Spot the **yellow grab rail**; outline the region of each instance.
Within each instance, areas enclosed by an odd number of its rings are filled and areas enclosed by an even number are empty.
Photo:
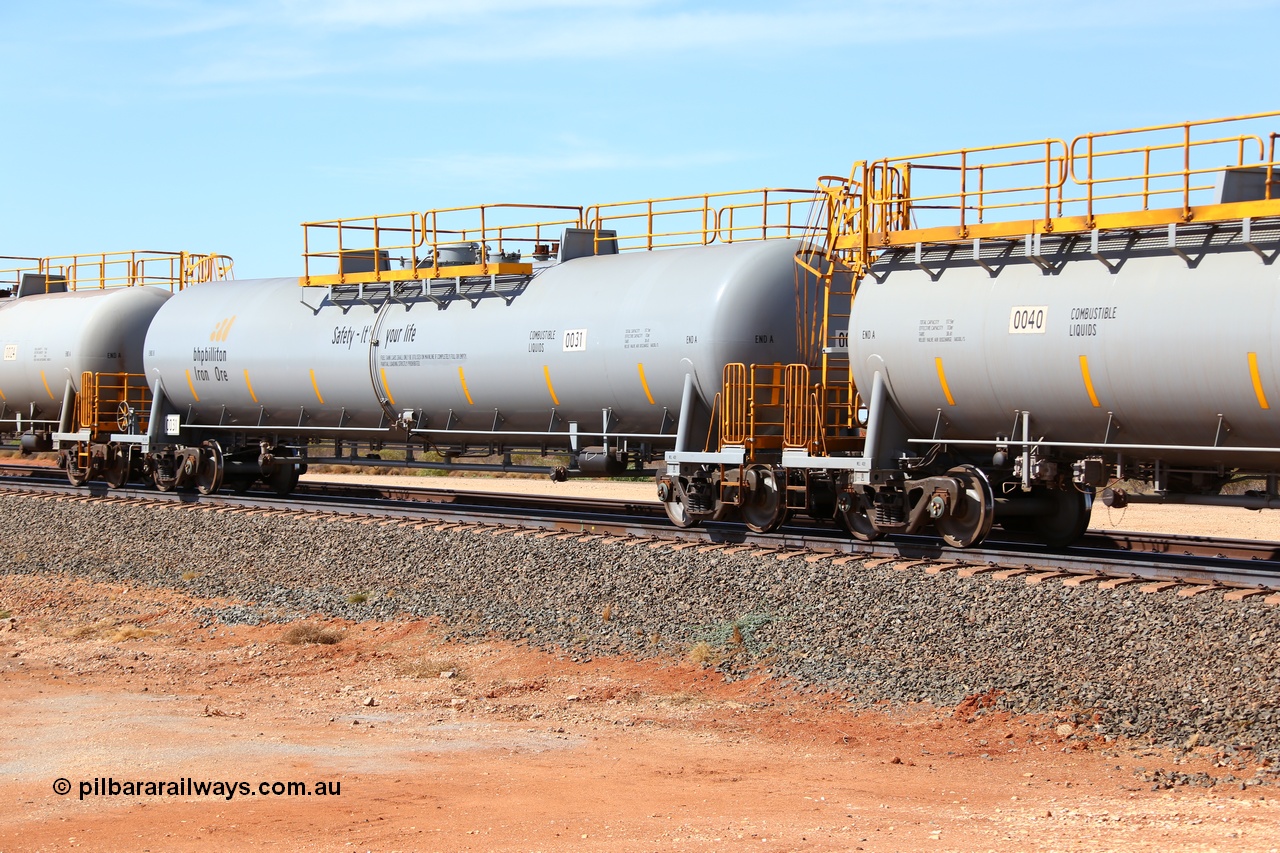
[[[785,376],[789,365],[777,363],[745,365],[741,363],[731,363],[723,367],[721,401],[721,445],[746,445],[749,459],[754,459],[758,450],[782,448],[786,410],[785,401],[786,385]]]
[[[742,363],[729,363],[724,366],[722,373],[721,416],[720,445],[743,445],[751,434],[750,405],[751,393],[748,381],[748,374],[746,365]]]
[[[90,253],[36,258],[0,256],[0,288],[16,290],[27,275],[44,277],[43,292],[53,292],[145,286],[167,287],[173,293],[192,283],[233,279],[233,260],[227,255],[140,250],[118,252]],[[18,262],[14,267],[5,262]]]
[[[299,282],[305,286],[477,276],[531,273],[532,265],[522,260],[525,254],[542,259],[556,252],[563,228],[583,226],[582,208],[558,205],[495,204],[304,222],[304,274]],[[544,211],[558,211],[559,216],[543,219]]]
[[[208,282],[230,280],[234,278],[234,262],[230,256],[218,254],[186,254],[182,278],[182,284],[204,283]]]
[[[787,364],[784,371],[783,446],[787,448],[804,449],[812,451],[819,447],[822,422],[822,398],[819,387],[810,383],[810,370],[807,364]]]
[[[800,237],[806,234],[814,205],[825,203],[826,195],[817,189],[760,188],[748,190],[598,204],[586,208],[587,226],[598,231],[616,231],[619,251],[642,250]]]
[[[1049,139],[856,162],[848,179],[820,187],[832,199],[826,237],[830,248],[866,253],[879,248],[929,242],[947,242],[975,237],[1015,239],[1030,234],[1062,233],[1100,228],[1135,228],[1190,221],[1280,214],[1280,182],[1276,144],[1280,135],[1268,126],[1280,111],[1080,135],[1071,140]],[[1256,171],[1255,189],[1240,197],[1217,196],[1234,170]]]
[[[497,204],[304,222],[304,286],[532,273],[529,257],[542,261],[557,253],[562,231],[568,227],[594,231],[595,251],[624,251],[802,237],[810,227],[815,206],[823,209],[817,220],[825,220],[829,194],[815,189],[764,188],[751,190],[601,204],[588,207],[526,204]],[[547,210],[558,214],[546,219]]]
[[[142,434],[147,431],[152,394],[143,374],[83,372],[78,402],[78,419],[80,428],[89,430],[94,435],[116,433]]]

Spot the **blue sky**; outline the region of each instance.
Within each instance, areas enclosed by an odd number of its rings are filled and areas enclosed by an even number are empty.
[[[658,0],[281,0],[206,2],[131,0],[34,3],[0,0],[0,104],[5,115],[0,183],[0,255],[42,255],[144,248],[223,252],[236,257],[238,278],[299,273],[303,220],[495,202],[581,204],[764,186],[811,186],[820,174],[847,172],[853,160],[1278,109],[1273,56],[1280,6],[1275,0],[1056,2],[908,0],[677,2]]]

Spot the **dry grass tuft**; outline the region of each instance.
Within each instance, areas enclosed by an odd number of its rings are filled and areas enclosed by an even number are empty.
[[[82,625],[68,632],[65,636],[70,639],[102,639],[112,642],[121,642],[133,639],[141,639],[165,635],[162,631],[151,629],[145,629],[135,624],[125,625],[118,620],[107,618],[89,625]]]
[[[199,577],[199,573],[192,571],[187,571],[182,573],[181,579],[185,581],[190,581],[195,579]]]
[[[714,666],[720,663],[724,658],[723,652],[717,649],[707,642],[703,641],[696,644],[689,649],[688,657],[692,662],[704,666]]]
[[[367,603],[369,599],[369,594],[362,592],[348,595],[347,602],[351,604],[360,604]]]
[[[281,637],[282,642],[292,645],[315,644],[330,645],[337,644],[345,637],[345,633],[337,629],[327,628],[312,622],[303,622],[292,625]]]
[[[445,673],[452,673],[446,677],[457,679],[463,679],[465,676],[455,662],[450,660],[422,658],[405,662],[398,667],[397,671],[400,675],[413,678],[425,679],[445,677]]]
[[[65,636],[70,639],[81,639],[100,638],[116,628],[117,624],[115,620],[107,618],[89,625],[83,625],[69,631]]]
[[[126,640],[146,638],[162,634],[162,632],[151,629],[144,629],[135,625],[126,625],[119,628],[107,638],[112,642],[122,642]]]

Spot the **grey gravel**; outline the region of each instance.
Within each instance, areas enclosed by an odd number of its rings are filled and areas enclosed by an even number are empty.
[[[298,611],[285,612],[278,609],[266,610],[262,608],[243,605],[232,605],[218,608],[199,606],[192,609],[192,615],[199,620],[201,627],[209,627],[217,623],[228,625],[246,625],[255,626],[272,623],[285,623],[306,615]]]
[[[1280,608],[1254,599],[1225,603],[1218,593],[1181,598],[1169,593],[1145,594],[1132,585],[1113,590],[992,579],[817,562],[639,546],[457,531],[439,532],[299,515],[256,516],[208,511],[161,510],[110,502],[72,502],[0,495],[0,533],[10,555],[8,572],[64,572],[94,580],[139,583],[244,602],[200,614],[227,623],[278,621],[316,613],[358,620],[437,616],[453,637],[502,636],[585,660],[598,655],[684,655],[695,646],[730,678],[764,669],[801,687],[834,691],[853,706],[920,701],[947,707],[984,694],[989,707],[1056,714],[1080,738],[1127,736],[1164,747],[1215,746],[1227,754],[1280,759]],[[1152,777],[1154,784],[1188,784],[1182,780]]]

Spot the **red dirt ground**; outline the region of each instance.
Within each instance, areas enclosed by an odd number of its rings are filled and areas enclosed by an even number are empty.
[[[1173,754],[1067,736],[1056,719],[982,712],[980,697],[957,709],[927,706],[855,712],[831,696],[796,689],[764,677],[727,685],[717,673],[688,662],[600,659],[583,663],[506,642],[447,642],[432,622],[320,623],[343,634],[333,645],[285,643],[286,625],[200,627],[191,608],[228,605],[171,593],[46,576],[0,576],[0,608],[13,614],[0,629],[0,711],[6,722],[0,749],[0,850],[199,850],[267,847],[292,850],[589,850],[632,851],[743,848],[783,850],[1265,850],[1280,847],[1280,788],[1151,790],[1138,768],[1252,775],[1252,770],[1214,768],[1206,752],[1179,761]],[[233,795],[78,795],[98,777],[121,783],[187,779],[258,784],[293,781],[341,786],[337,795],[273,796],[237,791]],[[54,793],[59,778],[70,781],[70,794]]]

